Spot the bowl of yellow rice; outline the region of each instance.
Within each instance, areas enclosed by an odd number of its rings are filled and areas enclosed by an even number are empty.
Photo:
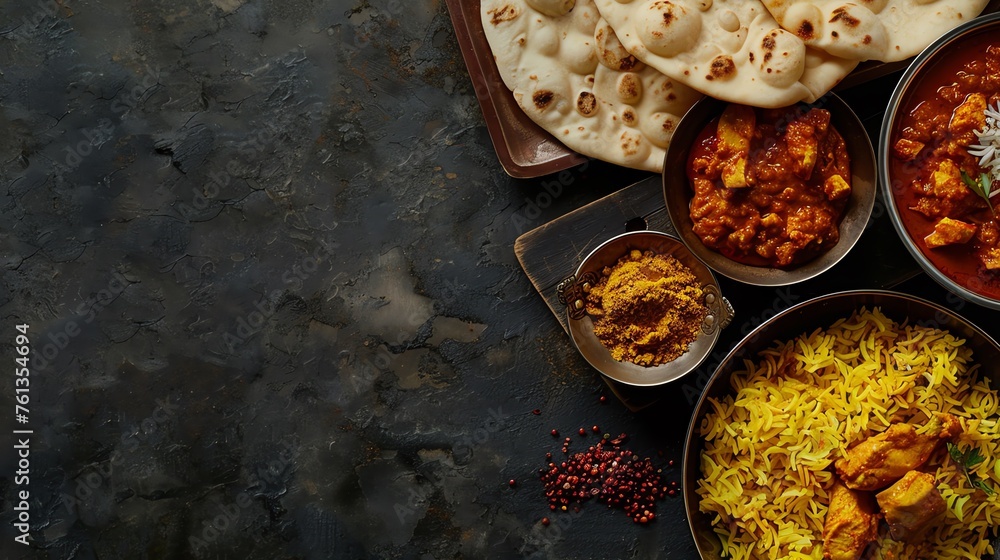
[[[704,560],[801,559],[824,559],[823,532],[838,471],[834,464],[860,443],[900,423],[922,426],[939,414],[956,417],[962,428],[947,445],[939,445],[920,470],[930,474],[946,508],[916,539],[894,540],[885,520],[879,520],[877,533],[858,557],[868,559],[949,559],[994,557],[996,527],[1000,525],[1000,407],[1000,346],[984,331],[947,308],[906,294],[883,291],[851,291],[822,296],[789,308],[758,327],[733,348],[709,380],[695,408],[686,437],[683,465],[686,514],[700,555]],[[975,464],[959,463],[954,451],[978,456]]]

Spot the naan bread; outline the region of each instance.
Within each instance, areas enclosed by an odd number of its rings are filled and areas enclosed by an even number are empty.
[[[977,16],[988,5],[988,0],[858,0],[854,3],[837,0],[762,0],[765,6],[783,28],[795,34],[810,46],[819,48],[835,56],[857,60],[898,61],[917,54],[944,33],[958,25]]]
[[[481,12],[485,33],[503,80],[527,115],[571,149],[590,157],[633,168],[659,172],[674,128],[681,117],[702,95],[643,64],[625,50],[609,25],[601,19],[592,0],[481,0]]]
[[[678,81],[720,100],[760,107],[783,107],[802,101],[812,102],[824,95],[857,65],[857,61],[837,57],[818,49],[809,48],[795,35],[781,28],[759,0],[595,0],[600,13],[609,22],[628,51],[647,64]]]

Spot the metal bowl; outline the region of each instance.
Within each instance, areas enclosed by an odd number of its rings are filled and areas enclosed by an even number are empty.
[[[710,270],[684,247],[680,241],[664,233],[652,231],[634,231],[615,236],[594,249],[579,265],[574,275],[562,281],[558,288],[560,300],[566,305],[571,338],[582,356],[596,369],[613,380],[632,386],[656,386],[675,380],[696,369],[711,352],[719,337],[720,331],[728,325],[733,315],[732,307],[722,295],[717,280]],[[605,267],[610,267],[632,250],[651,251],[661,255],[671,255],[691,270],[701,283],[705,293],[705,303],[709,310],[698,337],[690,344],[688,350],[673,361],[656,366],[647,367],[628,362],[616,361],[594,332],[593,320],[586,315],[583,302],[590,285],[595,285]]]
[[[846,103],[834,94],[829,94],[809,106],[828,109],[831,113],[831,122],[844,139],[851,160],[852,192],[841,221],[839,242],[827,251],[810,261],[789,269],[754,266],[735,261],[706,246],[692,230],[693,224],[689,214],[690,202],[693,194],[687,176],[686,167],[690,148],[699,134],[708,123],[722,113],[727,103],[707,97],[695,104],[678,123],[666,153],[662,178],[664,195],[668,214],[681,239],[694,254],[716,272],[743,283],[760,286],[779,286],[793,284],[813,278],[832,267],[846,255],[859,239],[866,226],[874,205],[876,190],[875,158],[870,139],[862,123]]]
[[[759,352],[772,346],[774,340],[787,340],[829,326],[838,319],[847,317],[862,306],[870,308],[878,307],[890,318],[898,322],[908,318],[911,324],[922,321],[948,330],[966,340],[966,344],[972,348],[975,361],[984,364],[1000,363],[1000,346],[985,332],[957,314],[941,306],[913,296],[889,291],[849,291],[817,297],[787,309],[759,326],[734,347],[709,379],[692,415],[685,441],[682,472],[685,508],[691,532],[703,560],[723,560],[721,541],[712,529],[710,516],[699,511],[699,497],[696,491],[697,481],[701,476],[700,459],[703,448],[703,440],[697,432],[701,422],[712,409],[708,401],[710,397],[718,399],[732,393],[730,378],[734,371],[742,368],[744,359],[756,360]],[[1000,371],[996,368],[980,368],[981,375],[989,375],[995,387],[1000,382]]]
[[[889,209],[889,215],[895,229],[906,248],[926,273],[944,288],[969,301],[993,309],[1000,309],[1000,301],[973,290],[973,286],[960,283],[940,270],[924,253],[911,236],[901,219],[893,191],[902,186],[894,186],[889,167],[891,145],[890,137],[901,108],[901,103],[926,74],[932,66],[944,60],[958,43],[975,35],[984,34],[1000,35],[1000,11],[968,21],[945,34],[919,54],[908,67],[895,88],[884,116],[879,137],[879,178],[882,195]]]

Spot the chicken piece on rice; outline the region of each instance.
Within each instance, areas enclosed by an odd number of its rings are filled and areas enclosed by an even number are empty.
[[[926,430],[921,433],[912,424],[900,423],[892,424],[886,431],[868,438],[847,451],[846,455],[836,461],[835,466],[838,475],[847,487],[854,489],[871,491],[882,489],[900,479],[908,472],[916,469],[925,463],[939,445],[955,437],[962,430],[958,419],[952,415],[939,413],[930,419]]]
[[[877,494],[877,501],[889,526],[890,534],[894,540],[912,542],[917,542],[923,539],[923,531],[946,510],[946,502],[937,488],[932,474],[915,471],[910,471],[904,477],[888,488]]]
[[[878,534],[878,515],[876,506],[870,493],[851,490],[837,480],[831,490],[829,507],[823,530],[824,560],[858,560],[869,543],[876,539]]]

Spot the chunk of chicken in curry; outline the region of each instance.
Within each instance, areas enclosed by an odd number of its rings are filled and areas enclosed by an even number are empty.
[[[879,490],[902,478],[907,472],[917,469],[927,461],[938,446],[955,437],[962,429],[959,420],[951,414],[937,413],[928,422],[922,431],[910,423],[893,423],[886,431],[866,439],[847,451],[846,455],[835,462],[837,474],[847,487],[857,490]]]
[[[893,145],[892,153],[895,158],[921,169],[910,187],[916,196],[910,209],[933,221],[933,231],[924,237],[924,244],[930,250],[941,250],[949,247],[970,245],[975,255],[987,270],[1000,270],[1000,247],[995,236],[988,233],[978,235],[981,228],[997,228],[996,218],[984,200],[969,188],[962,176],[963,172],[970,177],[979,177],[981,172],[977,159],[969,153],[968,147],[979,142],[974,131],[984,129],[986,125],[985,111],[989,102],[997,103],[999,99],[989,99],[983,93],[975,92],[969,94],[957,105],[945,124],[938,119],[919,120],[917,125],[906,129]]]

